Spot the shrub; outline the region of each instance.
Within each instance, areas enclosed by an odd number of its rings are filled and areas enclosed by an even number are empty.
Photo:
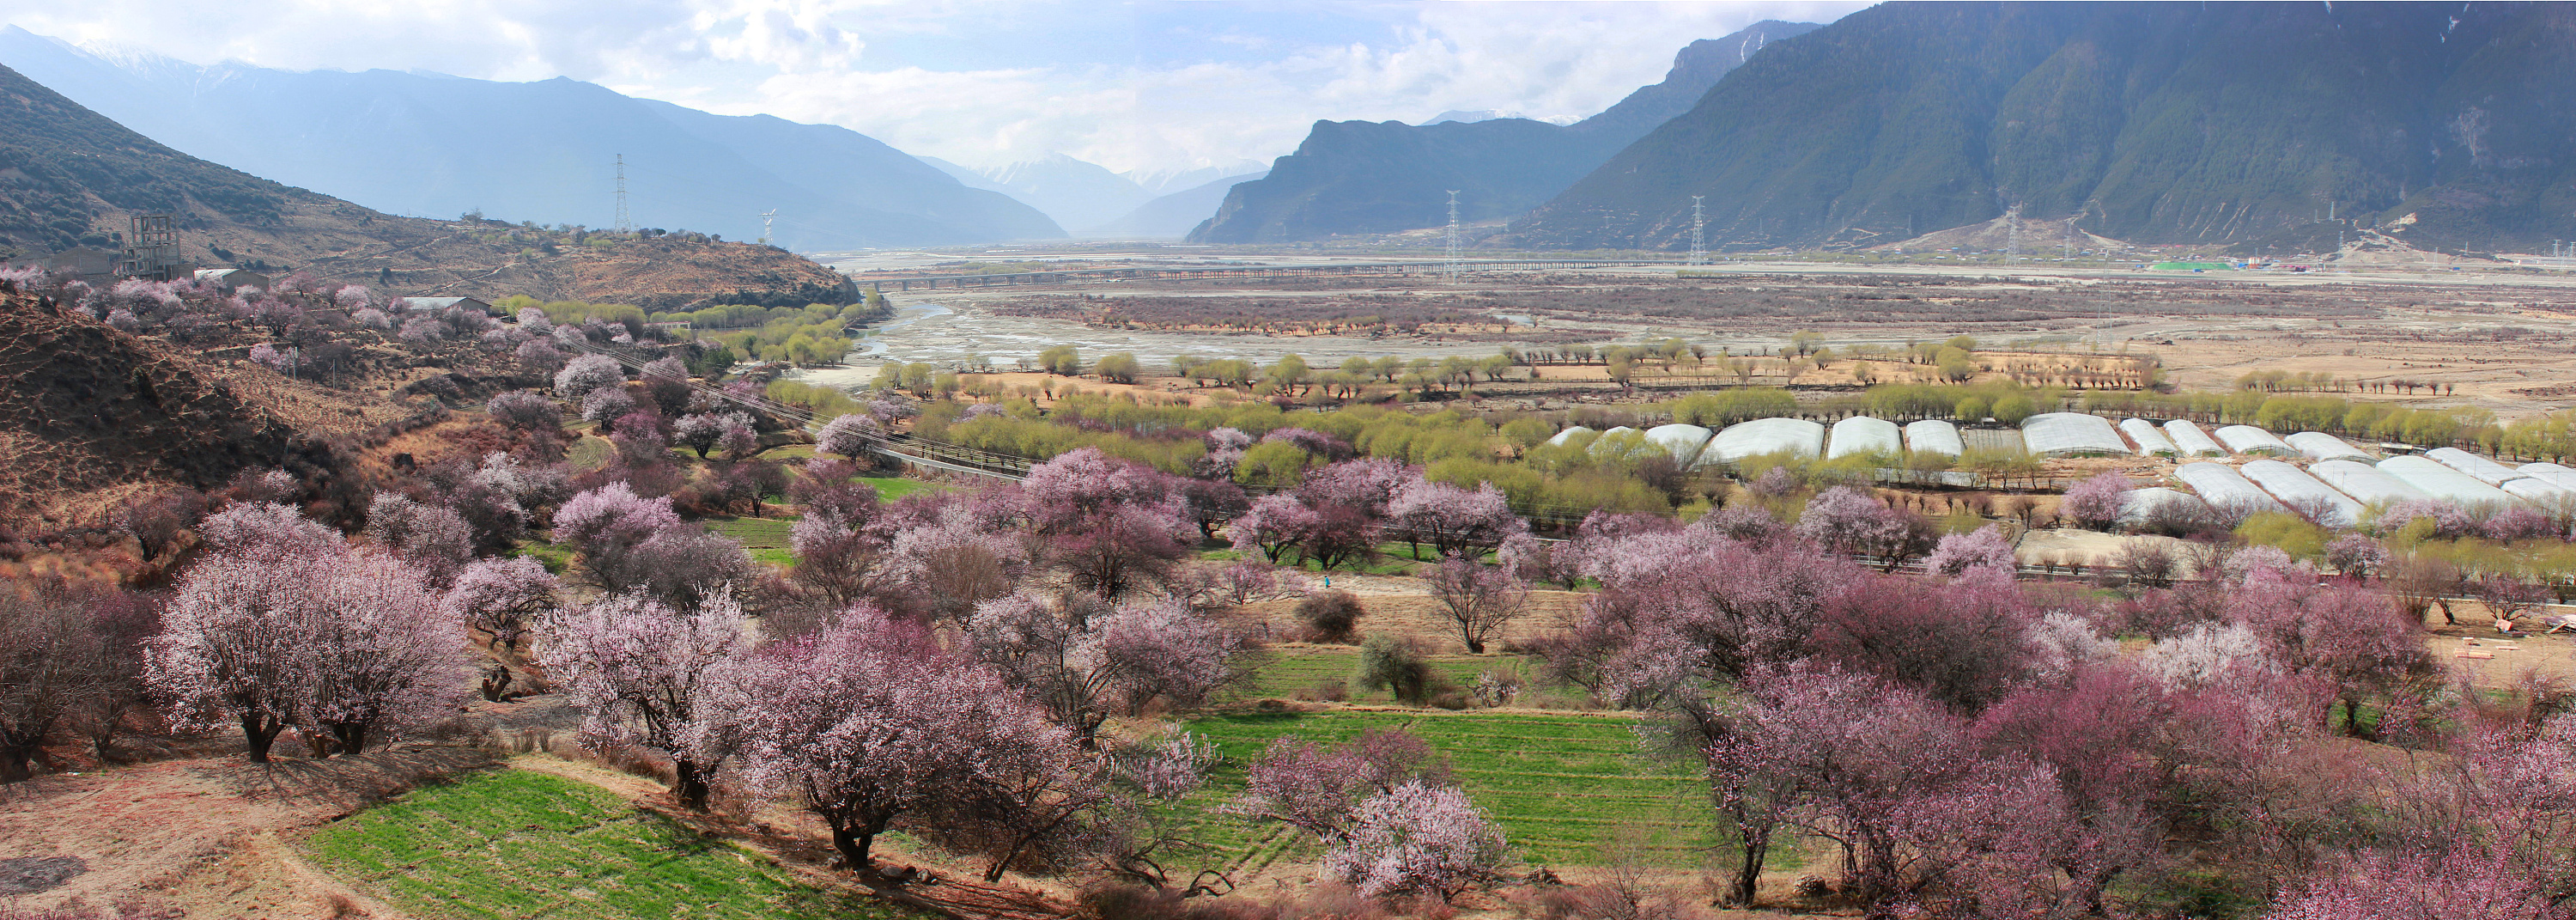
[[[1387,690],[1399,702],[1419,706],[1425,703],[1431,691],[1431,668],[1411,643],[1382,633],[1369,635],[1362,645],[1354,682],[1365,690]]]
[[[1344,591],[1324,590],[1311,594],[1299,602],[1294,613],[1307,627],[1309,641],[1347,644],[1352,638],[1357,622],[1366,612],[1358,597]]]

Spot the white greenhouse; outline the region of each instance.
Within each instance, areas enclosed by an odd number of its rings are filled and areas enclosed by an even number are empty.
[[[1688,468],[1695,460],[1702,449],[1715,434],[1712,430],[1701,426],[1686,424],[1667,424],[1647,430],[1644,435],[1648,442],[1668,451],[1683,468]]]
[[[1595,429],[1577,425],[1569,427],[1557,433],[1548,439],[1545,443],[1552,446],[1560,446],[1576,438],[1597,433]]]
[[[2535,462],[2521,465],[2517,470],[2530,478],[2571,491],[2576,491],[2576,469],[2552,462]]]
[[[2173,457],[2179,453],[2178,447],[2157,428],[2154,423],[2138,418],[2130,418],[2119,423],[2118,429],[2136,445],[2136,453],[2140,456],[2152,456]]]
[[[1701,466],[1724,463],[1735,463],[1752,457],[1781,453],[1794,453],[1808,457],[1820,456],[1823,450],[1826,428],[1819,422],[1788,418],[1767,418],[1742,423],[1728,427],[1719,432],[1702,452],[1696,465]]]
[[[2367,463],[2371,461],[2371,456],[2339,438],[2323,432],[2308,431],[2291,434],[2284,441],[2312,460],[2318,461],[2333,460],[2353,460]]]
[[[2364,505],[2387,504],[2430,497],[2425,492],[2370,464],[2347,460],[2329,460],[2310,465],[2307,470],[2310,474]]]
[[[2026,448],[2030,453],[2051,457],[2098,455],[2126,455],[2132,452],[2109,420],[2091,414],[2059,412],[2034,415],[2023,421],[2021,428]]]
[[[2166,434],[2177,446],[2183,456],[2226,456],[2227,450],[2194,423],[2187,420],[2174,420],[2165,423],[2163,427]]]
[[[2510,494],[2546,509],[2558,509],[2576,498],[2576,489],[2571,489],[2534,477],[2526,476],[2503,483],[2498,487]]]
[[[2158,510],[2167,506],[2177,506],[2188,513],[2202,511],[2206,504],[2191,494],[2164,487],[2145,487],[2130,490],[2125,495],[2121,521],[2124,525],[2135,526],[2148,522]]]
[[[1908,423],[1903,430],[1905,446],[1909,452],[1920,454],[1936,454],[1958,457],[1964,452],[1963,442],[1956,426],[1950,420],[1926,419]]]
[[[1865,416],[1854,416],[1837,421],[1831,428],[1826,457],[1830,459],[1853,455],[1881,454],[1900,457],[1904,450],[1901,431],[1895,423]]]
[[[2528,475],[2509,465],[2453,447],[2443,447],[2426,451],[2423,456],[2491,485],[2500,485],[2511,480],[2524,478]]]
[[[2182,464],[2175,472],[2175,477],[2188,485],[2206,502],[2215,507],[2233,510],[2258,511],[2281,511],[2287,508],[2235,470],[2220,464],[2204,461]]]
[[[2423,456],[2399,456],[2383,460],[2377,468],[2438,499],[2469,507],[2506,505],[2517,502],[2510,494],[2465,473]]]
[[[2273,434],[2259,427],[2248,425],[2231,425],[2219,428],[2213,433],[2216,440],[2233,452],[2241,454],[2262,454],[2280,457],[2300,457],[2300,452]]]
[[[2357,526],[2361,522],[2364,506],[2289,463],[2279,460],[2263,459],[2247,462],[2240,470],[2242,475],[2267,491],[2286,506],[2304,512],[2317,514],[2316,522],[2324,526],[2341,528]]]

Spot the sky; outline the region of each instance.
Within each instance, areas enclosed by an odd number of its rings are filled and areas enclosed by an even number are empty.
[[[42,35],[210,64],[229,60],[285,70],[422,70],[510,82],[568,76],[626,93],[731,115],[760,114],[851,128],[908,151],[987,169],[1058,152],[1123,171],[1173,171],[1267,159],[1292,151],[1315,119],[1420,121],[1447,110],[1496,110],[1567,122],[1598,112],[1637,87],[1659,81],[1677,50],[1691,39],[1717,37],[1762,20],[1827,22],[1867,5],[1859,2],[1128,2],[953,2],[934,0],[412,0],[356,4],[341,0],[97,0],[0,0],[5,21]]]

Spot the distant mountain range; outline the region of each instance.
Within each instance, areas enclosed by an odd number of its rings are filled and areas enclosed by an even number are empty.
[[[1063,236],[1057,223],[1010,196],[963,185],[931,166],[855,131],[761,116],[727,117],[623,95],[570,79],[507,83],[414,72],[291,72],[228,64],[203,67],[165,58],[97,54],[11,26],[0,30],[0,62],[94,110],[173,147],[231,167],[394,213],[447,218],[478,209],[495,217],[607,227],[614,221],[614,160],[623,153],[632,217],[639,226],[687,229],[746,241],[762,235],[761,211],[776,210],[774,243],[802,250],[955,244]]]
[[[1568,126],[1521,118],[1493,118],[1489,112],[1446,112],[1426,124],[1318,121],[1295,153],[1277,160],[1267,178],[1235,186],[1214,217],[1191,233],[1191,240],[1223,244],[1310,240],[1339,234],[1392,232],[1440,225],[1447,221],[1447,190],[1460,190],[1460,214],[1467,221],[1486,221],[1518,215],[1545,201],[1666,120],[1691,108],[1710,87],[1769,43],[1814,31],[1816,24],[1766,21],[1720,39],[1695,41],[1680,51],[1664,81],[1638,90],[1602,113]]]
[[[1686,248],[1691,195],[1706,196],[1709,244],[1729,248],[1871,245],[1989,221],[2017,203],[2027,219],[2064,220],[2085,232],[2138,243],[2230,243],[2245,251],[2329,248],[2354,217],[2424,248],[2536,249],[2576,228],[2576,8],[2563,4],[2360,3],[1882,3],[1766,51],[1717,83],[1691,110],[1665,122],[1511,227],[1503,242],[1538,249]]]
[[[1253,172],[1218,178],[1200,185],[1159,196],[1121,217],[1108,223],[1086,229],[1086,234],[1098,236],[1150,238],[1182,238],[1218,210],[1232,188],[1240,183],[1259,180],[1267,175],[1267,170],[1256,168]]]

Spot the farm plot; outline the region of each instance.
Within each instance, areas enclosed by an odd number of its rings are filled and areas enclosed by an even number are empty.
[[[1385,691],[1366,692],[1351,683],[1359,661],[1356,648],[1345,646],[1280,647],[1242,689],[1243,694],[1256,698],[1295,698],[1301,693],[1310,693],[1326,682],[1341,682],[1352,701],[1390,701]],[[1472,687],[1479,676],[1489,670],[1529,670],[1524,658],[1517,656],[1431,655],[1425,659],[1449,683],[1460,688]]]
[[[1704,790],[1688,767],[1647,757],[1632,729],[1638,721],[1618,716],[1538,713],[1334,711],[1318,713],[1243,713],[1195,719],[1187,727],[1213,741],[1224,760],[1209,786],[1190,806],[1203,813],[1200,841],[1226,855],[1225,863],[1246,876],[1275,865],[1314,859],[1314,844],[1301,837],[1218,810],[1245,788],[1244,766],[1280,736],[1331,744],[1344,743],[1371,728],[1400,728],[1419,736],[1444,757],[1470,797],[1493,815],[1514,847],[1533,865],[1599,864],[1602,850],[1630,826],[1647,831],[1659,859],[1677,867],[1697,864],[1696,848],[1714,844]]]
[[[589,918],[791,918],[816,917],[900,918],[914,915],[863,897],[803,885],[767,858],[631,806],[607,790],[537,771],[507,770],[467,775],[454,783],[420,789],[393,803],[362,811],[313,835],[304,845],[316,864],[419,915],[462,918],[584,917]]]

